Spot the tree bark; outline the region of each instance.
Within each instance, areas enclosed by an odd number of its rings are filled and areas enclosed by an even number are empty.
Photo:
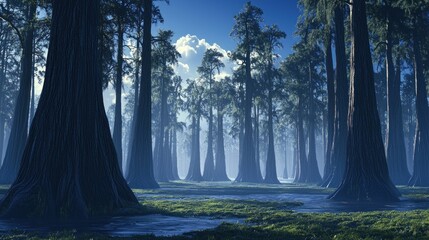
[[[203,180],[202,175],[201,177],[200,156],[200,117],[197,113],[198,116],[193,116],[192,121],[192,138],[191,153],[191,157],[189,170],[187,175],[185,179],[189,181],[194,181],[199,182]]]
[[[217,114],[217,132],[216,153],[216,158],[214,176],[214,181],[230,181],[226,173],[225,153],[224,144],[224,135],[223,130],[224,132],[223,123],[223,113],[220,106],[220,103],[218,103]]]
[[[16,178],[27,138],[28,129],[29,111],[31,87],[33,42],[34,34],[34,26],[32,22],[35,15],[37,6],[33,3],[29,3],[28,7],[27,18],[28,25],[25,34],[24,47],[22,55],[20,87],[14,112],[11,133],[9,139],[3,164],[0,169],[0,184],[11,184],[14,180]]]
[[[308,162],[306,182],[309,183],[319,184],[322,181],[318,167],[317,159],[316,155],[315,130],[315,122],[316,116],[314,106],[314,87],[312,77],[312,68],[310,63],[309,66],[309,108],[308,133],[309,145]]]
[[[127,176],[128,175],[129,167],[131,152],[131,148],[134,136],[136,122],[136,118],[138,109],[139,97],[139,91],[140,73],[139,75],[141,65],[140,52],[140,39],[142,34],[141,33],[141,22],[142,22],[140,10],[139,12],[137,26],[137,34],[136,49],[137,59],[135,60],[134,85],[134,101],[133,112],[130,129],[129,137],[128,141],[127,158],[127,166],[125,170],[123,171],[125,176]],[[139,4],[139,9],[141,8],[140,3]]]
[[[268,83],[269,87],[268,96],[268,143],[267,154],[266,169],[266,173],[265,178],[263,182],[265,183],[272,184],[280,184],[280,182],[277,177],[276,166],[276,162],[274,140],[273,113],[274,115],[273,106],[273,83],[271,78],[271,74],[269,72],[268,77]],[[272,65],[273,64],[270,64],[269,69],[271,69]]]
[[[391,181],[389,177],[381,131],[380,119],[378,114],[376,102],[372,60],[371,55],[369,41],[365,0],[353,0],[351,10],[351,32],[352,36],[351,57],[351,68],[350,72],[351,90],[348,120],[347,152],[346,169],[343,180],[340,186],[329,198],[342,201],[397,201],[400,194]]]
[[[325,49],[325,60],[327,80],[328,105],[327,120],[327,140],[325,158],[325,165],[322,186],[326,187],[329,182],[329,176],[333,170],[331,159],[331,155],[333,142],[334,129],[335,123],[334,125],[335,107],[335,84],[333,64],[332,51],[332,40],[331,33],[330,30],[326,40]]]
[[[209,83],[210,98],[209,109],[208,126],[207,145],[207,149],[203,175],[204,180],[209,181],[213,181],[214,177],[214,165],[213,144],[213,114],[212,99],[211,89],[212,91],[212,76],[210,76]]]
[[[123,66],[124,61],[123,56],[124,42],[123,44],[124,36],[124,30],[122,24],[122,12],[118,9],[117,17],[117,31],[118,35],[117,54],[117,63],[115,87],[115,95],[116,99],[115,110],[114,124],[113,135],[113,140],[115,147],[116,152],[119,166],[122,171],[122,110],[122,88]]]
[[[131,187],[140,188],[159,188],[158,184],[155,180],[154,175],[152,149],[152,135],[151,131],[152,127],[151,98],[151,67],[152,63],[151,54],[151,45],[152,37],[151,33],[152,17],[152,0],[144,0],[144,22],[142,54],[142,61],[143,59],[141,78],[140,90],[137,114],[136,119],[136,123],[133,135],[133,140],[131,145],[130,164],[129,173],[127,177],[128,182]]]
[[[288,143],[287,138],[285,135],[284,144],[284,165],[285,163],[283,173],[283,179],[288,179],[289,177],[287,163],[288,165],[288,159],[287,155],[288,151],[287,152],[288,147]]]
[[[179,174],[178,174],[177,147],[177,131],[176,129],[172,129],[171,138],[171,155],[172,173],[173,179],[171,180],[180,180]],[[174,123],[177,124],[177,119],[176,120],[175,118]]]
[[[392,37],[391,15],[388,15],[387,31],[386,62],[387,90],[387,110],[388,114],[387,137],[386,148],[389,173],[393,183],[402,185],[407,184],[410,178],[410,174],[408,170],[403,127],[402,110],[400,91],[401,67],[399,57],[397,60],[397,71],[395,74],[395,67],[393,61],[392,46],[393,48]]]
[[[251,113],[253,97],[253,86],[254,84],[251,73],[251,53],[250,46],[247,46],[245,61],[246,80],[245,81],[245,92],[244,115],[244,131],[243,144],[242,157],[239,166],[238,175],[235,181],[238,182],[261,182],[262,179],[258,178],[258,173],[259,169],[257,169],[254,150],[252,122]],[[247,40],[250,36],[245,36]]]
[[[80,219],[88,217],[119,214],[123,208],[139,208],[139,203],[120,172],[103,104],[100,73],[98,65],[97,27],[98,23],[99,1],[87,1],[83,0],[69,1],[54,0],[53,5],[51,36],[47,61],[45,82],[39,105],[32,124],[17,178],[0,204],[0,212],[3,217],[20,218],[39,218],[44,219],[73,218]]]
[[[303,107],[304,109],[302,96],[298,96],[298,105],[297,128],[297,159],[296,172],[294,182],[299,183],[305,183],[307,178],[307,172],[308,162],[306,154],[306,141],[304,135],[303,122],[304,124],[303,115]]]
[[[165,144],[166,142],[166,134],[167,130],[166,130],[168,123],[168,105],[167,107],[168,94],[167,92],[168,80],[163,77],[161,81],[161,91],[160,98],[161,96],[160,114],[160,123],[158,135],[157,140],[159,145],[157,149],[158,151],[155,158],[156,164],[156,179],[161,182],[168,182],[169,178],[168,173],[170,172],[168,168],[168,159],[165,152],[166,148]]]
[[[415,82],[416,94],[416,113],[417,117],[414,144],[414,169],[413,174],[408,184],[411,186],[429,186],[429,147],[428,149],[429,141],[429,112],[427,96],[427,87],[425,79],[420,44],[420,34],[417,26],[419,26],[420,22],[416,20],[413,36],[413,49]]]
[[[334,10],[335,32],[336,65],[335,78],[335,108],[334,131],[331,155],[331,171],[326,176],[322,185],[325,187],[338,187],[340,184],[343,177],[345,166],[346,157],[347,127],[348,86],[347,73],[344,33],[345,33],[344,26],[344,12],[342,3],[337,5]]]

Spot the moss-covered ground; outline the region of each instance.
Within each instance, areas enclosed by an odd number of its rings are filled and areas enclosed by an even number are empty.
[[[135,190],[141,202],[149,211],[165,215],[187,217],[233,218],[244,219],[239,223],[224,223],[213,229],[196,232],[190,232],[181,236],[163,237],[156,237],[152,235],[127,237],[123,239],[429,239],[429,210],[395,211],[379,211],[346,213],[301,213],[297,211],[303,203],[291,201],[258,200],[246,199],[246,196],[253,196],[257,194],[269,194],[273,196],[290,193],[295,194],[329,194],[333,189],[324,189],[313,186],[286,184],[278,186],[223,183],[218,184],[210,183],[198,183],[174,182],[176,183],[161,184],[162,189],[154,190]],[[5,232],[0,239],[114,239],[118,238],[95,233],[81,233],[73,231],[46,233],[28,233],[24,231]],[[419,201],[429,201],[429,188],[417,188],[399,187],[404,198]],[[238,199],[219,198],[220,195],[225,196],[242,196]]]

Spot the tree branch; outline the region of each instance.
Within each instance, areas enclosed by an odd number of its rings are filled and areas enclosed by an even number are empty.
[[[19,39],[22,50],[24,47],[24,39],[19,29],[18,28],[7,15],[5,15],[2,13],[0,13],[0,19],[4,20],[6,22],[13,28],[17,35]],[[8,11],[3,7],[5,6],[1,5],[0,6],[2,10],[2,11]]]

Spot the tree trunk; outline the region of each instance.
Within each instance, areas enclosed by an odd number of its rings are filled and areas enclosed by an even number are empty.
[[[160,98],[161,96],[160,115],[160,122],[158,135],[157,140],[159,145],[157,149],[158,151],[155,156],[156,168],[155,168],[157,173],[156,176],[157,181],[164,182],[168,182],[169,179],[168,174],[171,169],[168,169],[168,161],[165,150],[166,148],[165,143],[166,139],[166,130],[168,123],[168,109],[167,102],[168,98],[167,87],[168,86],[167,79],[162,78],[161,83],[161,91]]]
[[[35,60],[36,54],[35,55],[36,49],[36,44],[34,36],[33,39],[33,45],[32,64],[32,68],[31,73],[32,71],[31,82],[32,86],[31,87],[31,93],[30,112],[30,119],[29,123],[31,126],[31,123],[34,117],[35,111],[35,64],[36,58]]]
[[[3,160],[3,154],[5,135],[5,125],[4,100],[5,92],[4,87],[6,79],[6,58],[7,44],[8,36],[9,35],[5,34],[2,36],[0,36],[1,41],[0,44],[0,59],[1,63],[0,68],[0,167],[1,165],[1,160]],[[4,27],[3,23],[0,23],[1,32],[4,32]]]
[[[180,178],[178,173],[178,169],[177,152],[177,130],[173,129],[171,135],[171,155],[172,173],[173,179],[171,180],[180,180]],[[177,119],[175,119],[174,123],[177,124]]]
[[[187,175],[185,179],[189,181],[194,181],[199,182],[203,180],[202,175],[201,177],[200,156],[200,116],[193,116],[192,119],[192,138],[191,153],[191,157],[189,170]]]
[[[32,218],[39,217],[43,219],[73,218],[80,219],[94,216],[118,214],[121,209],[130,207],[135,208],[139,207],[139,203],[120,172],[103,104],[100,73],[98,69],[97,28],[99,8],[99,1],[87,1],[83,0],[69,1],[55,0],[53,4],[53,12],[50,43],[47,61],[45,82],[39,105],[32,124],[17,178],[0,204],[1,216],[16,218]]]
[[[288,179],[289,177],[287,163],[288,165],[287,155],[288,143],[287,138],[285,135],[284,144],[284,165],[285,163],[283,173],[283,179]]]
[[[152,149],[152,135],[151,131],[152,127],[151,100],[151,67],[152,63],[151,56],[151,43],[152,37],[151,33],[152,15],[152,0],[144,0],[144,20],[142,61],[143,59],[141,78],[140,90],[138,106],[136,118],[136,123],[133,135],[133,140],[131,145],[130,164],[129,173],[127,177],[128,182],[131,187],[140,188],[158,188],[159,186],[154,177]]]
[[[253,135],[251,114],[253,95],[253,85],[254,83],[251,74],[251,53],[249,45],[246,54],[245,66],[246,70],[245,92],[244,115],[244,133],[243,142],[242,157],[239,166],[238,175],[235,181],[238,182],[262,182],[258,175],[257,171],[261,171],[256,167],[256,162],[255,157],[253,140],[252,133]]]
[[[306,148],[303,125],[303,109],[302,96],[298,96],[298,109],[297,130],[297,159],[296,172],[294,182],[299,183],[305,183],[307,178],[307,169],[308,165],[306,153]]]
[[[127,158],[127,166],[125,170],[123,171],[125,176],[127,176],[128,175],[129,167],[131,152],[131,148],[134,136],[136,122],[136,118],[138,109],[139,97],[139,89],[140,75],[139,75],[141,63],[140,54],[140,40],[139,42],[141,35],[141,20],[142,22],[140,11],[139,11],[137,27],[137,33],[136,50],[137,58],[135,62],[135,69],[134,76],[135,74],[134,85],[134,101],[133,112],[130,129],[129,137],[128,141]],[[140,5],[139,8],[140,10]]]
[[[322,185],[325,187],[338,187],[340,184],[343,177],[345,166],[346,157],[347,127],[348,87],[347,72],[344,33],[344,14],[343,5],[339,4],[335,9],[335,40],[336,58],[335,87],[335,108],[334,131],[331,155],[331,171],[326,176]]]
[[[265,183],[272,184],[280,184],[280,183],[277,177],[276,166],[275,149],[274,142],[273,115],[274,114],[273,107],[273,92],[272,94],[273,85],[272,80],[270,74],[268,74],[269,88],[270,89],[268,93],[268,143],[267,154],[266,169],[266,173],[265,178],[263,182]]]
[[[311,71],[312,71],[311,64],[309,66],[309,112],[308,131],[309,145],[308,162],[306,182],[309,183],[313,183],[317,184],[321,182],[321,178],[318,166],[316,154],[315,131],[315,122],[316,116],[314,106],[314,88]]]
[[[122,26],[122,14],[118,9],[117,18],[118,18],[117,23],[118,42],[117,49],[117,67],[116,71],[115,92],[116,101],[115,108],[114,126],[113,133],[113,140],[115,147],[116,152],[119,166],[122,171],[122,88],[123,66],[123,61],[124,63],[123,54],[124,45],[123,41],[124,35],[124,30]]]
[[[403,128],[402,111],[400,91],[401,68],[400,59],[397,59],[397,72],[395,75],[395,70],[392,53],[392,32],[390,20],[392,16],[388,15],[387,32],[386,66],[387,86],[387,109],[388,115],[387,138],[386,146],[387,150],[387,159],[390,177],[394,183],[403,185],[407,184],[410,178],[410,174],[408,171]]]
[[[219,105],[221,104],[218,104],[217,115],[217,132],[216,153],[216,158],[214,176],[214,181],[230,181],[226,173],[225,153],[224,144],[224,135],[223,130],[224,132],[223,123],[223,113]]]
[[[3,164],[0,169],[0,184],[11,184],[14,180],[16,178],[27,138],[28,129],[29,111],[31,86],[32,66],[32,60],[34,29],[32,21],[36,13],[36,7],[35,3],[29,3],[27,19],[28,25],[25,34],[23,54],[22,53],[20,86],[13,117],[11,132]]]
[[[325,46],[326,50],[325,51],[325,55],[327,82],[328,103],[327,122],[327,142],[325,150],[326,150],[325,157],[325,165],[322,186],[327,186],[329,182],[329,176],[333,170],[331,159],[331,155],[333,142],[334,129],[335,123],[334,125],[335,107],[335,84],[333,64],[332,51],[332,40],[331,33],[330,30],[327,36],[327,40]]]
[[[260,163],[261,148],[260,143],[260,128],[259,124],[260,120],[260,113],[259,106],[256,104],[254,104],[254,135],[253,133],[254,139],[253,137],[255,151],[254,149],[255,162],[257,171],[256,170],[257,178],[262,180],[263,179],[262,177]]]
[[[429,113],[427,97],[427,91],[420,45],[420,34],[417,30],[420,22],[416,20],[413,36],[414,73],[415,75],[416,97],[416,113],[417,117],[414,144],[414,169],[413,174],[409,182],[409,186],[429,186],[429,145]]]
[[[213,99],[210,93],[209,113],[208,122],[207,148],[205,163],[204,167],[203,176],[204,180],[209,181],[213,181],[214,177],[214,165],[213,144],[213,109],[211,105],[212,99]],[[212,87],[212,80],[210,77],[209,81],[210,81],[209,91],[211,91]]]
[[[381,131],[381,127],[376,102],[372,60],[371,56],[368,33],[366,9],[365,0],[353,0],[351,10],[351,32],[352,36],[351,57],[351,68],[350,72],[351,88],[348,122],[347,153],[346,168],[343,180],[340,186],[329,198],[342,201],[397,201],[400,194],[391,181],[389,177]]]

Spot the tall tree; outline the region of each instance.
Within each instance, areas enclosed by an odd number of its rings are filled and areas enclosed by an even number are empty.
[[[251,73],[251,55],[254,51],[258,43],[260,32],[260,24],[262,20],[262,10],[248,2],[247,2],[243,9],[239,14],[235,16],[235,23],[231,34],[239,43],[236,51],[233,55],[233,58],[244,62],[245,68],[245,92],[244,115],[244,130],[242,156],[239,165],[239,172],[235,181],[240,182],[258,182],[262,181],[258,177],[257,171],[261,171],[256,166],[256,161],[254,152],[252,132],[252,120],[251,115],[253,95],[253,88],[254,82]]]
[[[97,28],[99,8],[99,1],[66,1],[54,0],[53,5],[53,13],[50,44],[47,62],[45,84],[25,148],[18,176],[0,204],[0,211],[3,216],[18,218],[36,217],[51,218],[78,218],[113,214],[124,208],[139,206],[138,202],[122,176],[119,168],[104,109],[101,87],[101,78],[98,66]]]
[[[212,181],[214,178],[214,161],[213,148],[214,116],[213,112],[214,102],[214,96],[213,91],[214,79],[216,72],[219,73],[221,68],[225,66],[221,59],[224,55],[215,49],[208,49],[204,54],[201,65],[197,70],[203,79],[208,82],[208,87],[205,92],[208,100],[207,103],[208,116],[207,119],[208,123],[207,146],[207,150],[204,168],[203,174],[203,178],[208,181]]]
[[[122,81],[123,76],[124,54],[124,44],[125,24],[125,20],[126,11],[123,0],[115,2],[115,10],[117,41],[117,55],[116,76],[114,84],[115,92],[115,114],[113,132],[113,140],[115,147],[117,155],[119,165],[122,171],[122,155],[123,151],[122,144],[122,130],[123,126],[122,119],[122,90],[123,86]]]
[[[337,2],[334,11],[335,37],[335,53],[336,59],[335,82],[335,106],[334,131],[332,147],[330,159],[330,173],[325,173],[323,186],[328,187],[338,187],[340,184],[343,177],[345,167],[346,155],[347,131],[347,126],[348,86],[346,56],[345,38],[344,17],[344,4]]]
[[[31,82],[33,67],[33,57],[34,29],[34,19],[36,15],[37,4],[33,1],[29,1],[25,6],[26,25],[24,34],[21,64],[21,73],[20,88],[15,107],[12,126],[4,160],[0,170],[0,183],[6,184],[10,184],[13,182],[17,175],[21,160],[27,138],[28,129],[29,111],[31,87]]]
[[[277,72],[274,68],[274,58],[275,54],[274,52],[276,48],[281,48],[282,46],[280,40],[285,38],[286,34],[282,31],[276,25],[265,27],[265,29],[262,32],[262,39],[264,48],[262,52],[264,64],[264,77],[266,78],[267,84],[266,82],[268,93],[267,91],[268,111],[267,113],[268,117],[268,146],[267,153],[266,170],[266,174],[264,180],[265,183],[276,184],[280,183],[277,178],[276,165],[275,149],[274,136],[274,120],[273,120],[275,112],[273,101],[275,89],[274,88],[274,78],[276,78]]]
[[[398,200],[399,192],[390,180],[386,160],[381,133],[380,120],[378,114],[375,97],[374,76],[369,41],[365,0],[353,0],[351,4],[351,37],[352,41],[351,52],[351,65],[350,74],[351,90],[348,121],[347,153],[346,168],[343,180],[340,186],[329,198],[339,200],[364,201],[394,201]]]
[[[155,146],[157,146],[154,154],[156,165],[155,175],[157,180],[165,182],[172,179],[171,163],[168,157],[169,149],[166,143],[168,139],[166,135],[168,131],[169,119],[168,102],[170,91],[169,91],[174,73],[171,65],[177,63],[179,57],[181,56],[172,43],[173,32],[169,30],[165,31],[161,29],[156,39],[155,47],[153,51],[153,69],[154,71],[153,76],[155,76],[159,79],[158,83],[159,105],[159,123]]]
[[[190,125],[191,131],[191,144],[190,165],[189,170],[185,179],[189,181],[194,181],[198,182],[204,180],[201,174],[200,151],[200,122],[202,111],[202,105],[203,99],[202,95],[203,91],[201,84],[196,81],[192,81],[187,79],[188,86],[185,90],[186,103],[185,107],[188,111],[192,120],[192,124]]]
[[[226,170],[225,147],[224,142],[224,119],[225,113],[230,102],[233,90],[231,85],[232,79],[226,78],[214,83],[214,90],[216,102],[217,120],[216,145],[214,173],[213,181],[228,181],[230,180],[227,175]]]
[[[152,0],[144,0],[144,19],[142,53],[142,68],[140,90],[138,106],[136,119],[136,123],[133,134],[133,140],[131,145],[129,169],[127,179],[130,186],[138,188],[158,188],[159,186],[154,177],[152,149],[152,136],[151,131],[152,127],[151,96],[151,84],[152,86],[151,74],[152,58],[151,60],[152,38],[151,32],[152,20]]]
[[[429,186],[429,176],[427,173],[429,170],[429,153],[427,147],[429,143],[429,110],[427,96],[427,86],[424,73],[424,69],[422,57],[422,47],[421,45],[423,37],[423,29],[428,29],[425,25],[424,21],[427,14],[418,7],[415,7],[413,13],[414,17],[413,22],[412,32],[413,58],[415,82],[416,100],[416,112],[417,118],[414,142],[414,169],[413,174],[409,182],[409,185],[414,186]]]

